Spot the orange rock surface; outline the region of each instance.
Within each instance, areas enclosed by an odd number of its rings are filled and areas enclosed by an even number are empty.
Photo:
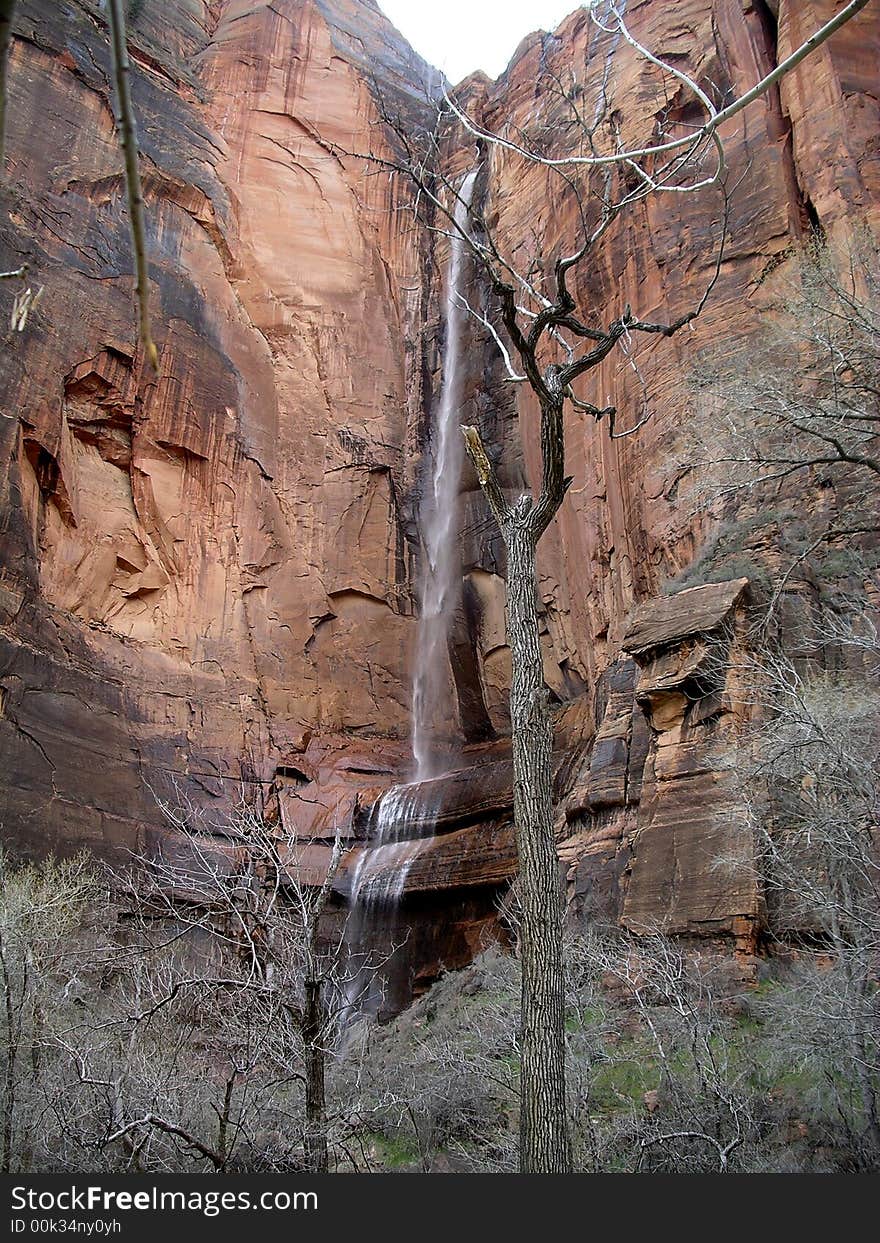
[[[388,152],[377,97],[417,124],[434,76],[369,0],[168,0],[155,22],[149,0],[131,30],[134,97],[141,139],[158,375],[147,373],[135,343],[130,250],[111,107],[105,16],[95,0],[21,0],[10,67],[9,180],[0,191],[0,269],[29,262],[29,280],[45,292],[24,330],[3,340],[1,437],[6,466],[0,499],[0,743],[4,833],[29,851],[85,844],[103,853],[145,849],[165,829],[154,799],[178,786],[203,803],[278,780],[283,813],[305,838],[341,821],[362,836],[369,803],[406,769],[419,469],[440,373],[443,241],[414,226],[408,190],[348,152]],[[812,224],[838,233],[877,213],[880,24],[873,6],[731,125],[726,137],[734,194],[729,245],[717,288],[695,328],[641,352],[638,379],[618,354],[584,380],[581,397],[619,406],[619,428],[639,421],[645,395],[653,416],[638,435],[611,442],[605,423],[574,413],[567,424],[568,470],[575,483],[540,552],[546,680],[560,702],[560,845],[577,910],[597,895],[630,924],[731,928],[754,917],[752,894],[724,896],[699,862],[699,825],[688,810],[712,798],[686,726],[639,689],[643,677],[623,650],[628,616],[691,560],[704,532],[678,496],[669,447],[690,410],[686,374],[707,343],[759,333],[771,272]],[[581,297],[607,321],[628,302],[642,318],[671,319],[697,302],[712,272],[719,201],[662,198],[623,216],[579,277]],[[835,10],[834,1],[642,0],[627,7],[634,34],[661,55],[676,57],[724,94],[740,94]],[[502,764],[509,657],[503,636],[503,558],[474,477],[462,484],[464,601],[452,636],[458,715],[452,730]],[[495,888],[512,869],[510,838],[495,799],[459,813],[412,871],[413,890],[467,890],[468,919],[483,928]],[[585,13],[575,13],[552,35],[529,36],[498,83],[473,78],[466,89],[487,124],[527,122],[541,69],[578,72],[588,91],[600,74]],[[475,331],[470,343],[465,418],[499,449],[504,482],[518,487],[536,471],[536,409],[504,381],[491,339]],[[495,152],[485,209],[507,241],[527,236],[549,259],[573,232],[573,207],[542,171]],[[607,89],[628,143],[649,142],[668,103],[645,66],[623,47]],[[663,888],[682,865],[693,875],[686,895]],[[451,162],[463,172],[476,157],[464,141]],[[2,282],[0,312],[7,317],[15,289]]]

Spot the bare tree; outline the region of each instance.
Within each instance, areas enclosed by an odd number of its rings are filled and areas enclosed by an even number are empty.
[[[116,91],[118,135],[124,158],[124,170],[130,231],[135,268],[135,295],[139,335],[148,364],[154,369],[158,368],[158,353],[151,334],[149,311],[149,281],[145,237],[144,204],[139,171],[139,153],[135,115],[131,99],[130,80],[130,65],[128,56],[125,6],[122,0],[108,0],[108,16],[111,40],[111,55]]]
[[[880,470],[880,247],[868,231],[857,231],[846,248],[814,237],[788,267],[788,273],[759,342],[707,351],[698,358],[694,373],[698,402],[697,416],[686,433],[687,467],[696,473],[696,489],[709,497],[735,501],[751,495],[764,499],[783,492],[788,481],[803,484],[804,475],[836,485],[843,524],[866,530],[877,526],[870,509],[865,513],[865,498],[877,489]]]
[[[766,1005],[782,1045],[781,1056],[810,1079],[823,1112],[844,1128],[846,1149],[870,1170],[880,1167],[880,995],[877,972],[880,961],[880,773],[876,760],[880,738],[880,697],[876,688],[880,665],[876,625],[858,615],[846,626],[839,617],[816,632],[828,645],[823,649],[812,635],[810,650],[791,656],[769,648],[739,676],[762,719],[742,732],[736,763],[757,839],[758,880],[767,896],[769,936],[782,961],[793,955],[789,986],[772,993]],[[866,665],[823,670],[822,657],[852,644]]]
[[[754,1064],[735,1047],[730,1015],[724,1011],[725,985],[710,958],[704,961],[695,946],[686,948],[658,934],[634,937],[619,934],[590,935],[579,951],[588,959],[588,969],[601,975],[605,991],[616,997],[616,1004],[632,1014],[644,1060],[650,1067],[656,1085],[643,1095],[644,1107],[629,1110],[615,1142],[626,1149],[633,1171],[727,1173],[736,1168],[742,1149],[755,1147],[761,1139],[761,1109],[754,1083]]]
[[[715,525],[694,563],[677,578],[678,585],[745,574],[770,600],[759,627],[765,640],[782,606],[800,581],[849,603],[844,609],[864,613],[865,603],[852,601],[877,566],[876,540],[880,492],[880,297],[878,240],[866,229],[857,229],[845,245],[815,238],[788,258],[778,297],[771,305],[757,343],[723,343],[700,353],[693,370],[694,416],[680,433],[672,457],[697,510],[711,517]],[[831,613],[811,620],[826,628]]]
[[[795,258],[761,345],[749,354],[715,352],[700,361],[700,413],[690,429],[690,465],[699,499],[734,516],[730,529],[741,538],[751,520],[759,547],[774,504],[784,504],[779,544],[787,559],[780,566],[754,630],[753,656],[742,659],[733,676],[753,723],[742,728],[733,766],[754,827],[757,869],[753,879],[767,900],[767,944],[787,971],[761,1004],[776,1064],[802,1079],[813,1126],[825,1130],[828,1150],[856,1168],[876,1169],[880,1161],[880,1011],[876,965],[880,959],[880,782],[876,763],[880,709],[876,688],[880,665],[875,586],[880,416],[880,294],[877,240],[859,230],[845,246],[816,237]],[[805,486],[814,486],[814,504],[804,504]]]
[[[342,1113],[328,1114],[326,1091],[327,1065],[335,1053],[340,1018],[349,1010],[352,978],[365,988],[372,982],[363,964],[349,962],[341,943],[341,927],[326,927],[323,919],[344,847],[338,834],[331,845],[302,842],[244,800],[225,814],[207,816],[182,797],[161,806],[175,830],[169,847],[154,856],[140,858],[120,882],[120,944],[108,954],[105,972],[117,999],[112,1008],[88,1016],[62,1038],[83,1091],[67,1102],[61,1128],[93,1151],[122,1150],[130,1163],[173,1169],[182,1157],[223,1172],[240,1167],[329,1169],[332,1143],[344,1143],[353,1104]]]
[[[540,408],[541,480],[536,494],[506,496],[476,426],[463,428],[468,455],[504,540],[507,555],[506,622],[512,665],[510,704],[514,776],[514,815],[522,900],[519,948],[522,967],[522,1081],[520,1159],[523,1172],[565,1172],[571,1168],[565,1097],[564,978],[562,959],[563,895],[554,839],[552,797],[552,719],[539,638],[536,556],[539,541],[560,508],[571,481],[565,476],[564,413],[567,403],[609,423],[611,436],[632,435],[650,415],[649,409],[631,428],[616,428],[614,407],[599,408],[577,397],[573,385],[616,349],[643,337],[670,337],[699,316],[720,273],[726,227],[725,153],[718,129],[782,78],[868,2],[854,0],[758,84],[721,110],[687,73],[651,53],[630,32],[620,6],[611,1],[589,6],[590,19],[607,40],[606,70],[598,98],[587,110],[575,83],[548,80],[526,134],[520,130],[490,131],[446,93],[433,131],[416,134],[387,114],[384,118],[403,156],[396,162],[372,157],[373,162],[404,175],[414,187],[416,211],[426,207],[466,242],[490,294],[488,308],[468,308],[495,339],[511,382],[529,386]],[[571,284],[576,271],[587,264],[616,219],[636,203],[657,194],[688,195],[718,187],[725,205],[719,213],[719,242],[715,271],[697,305],[667,324],[643,320],[626,304],[602,323],[580,306]],[[451,121],[477,140],[491,194],[492,154],[500,149],[528,164],[539,163],[558,175],[561,191],[573,197],[580,234],[550,262],[523,265],[487,223],[489,212],[474,211],[465,227],[455,220],[459,195],[444,174],[443,152]],[[627,150],[605,92],[610,60],[622,40],[667,81],[688,92],[705,112],[704,122],[681,133],[672,125],[647,147]],[[570,147],[562,155],[546,153],[547,130]],[[553,118],[543,116],[541,98],[554,110]],[[559,104],[567,116],[560,125]]]
[[[2,1060],[2,1144],[0,1168],[4,1172],[28,1168],[34,1155],[36,1122],[51,1070],[46,1063],[51,1051],[53,1027],[76,972],[78,952],[76,937],[100,890],[93,869],[85,853],[65,862],[49,858],[37,864],[16,865],[4,849],[0,849],[0,1056]]]

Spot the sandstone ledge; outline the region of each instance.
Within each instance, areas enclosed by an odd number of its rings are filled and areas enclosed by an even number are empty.
[[[750,581],[744,577],[723,582],[707,584],[685,590],[672,595],[651,600],[638,607],[630,617],[622,644],[623,650],[630,653],[641,663],[649,654],[667,646],[677,644],[690,637],[717,632],[731,618],[734,608],[743,599]]]

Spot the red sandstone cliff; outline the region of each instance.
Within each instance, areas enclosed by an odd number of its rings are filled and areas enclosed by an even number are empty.
[[[131,35],[148,217],[158,377],[145,374],[134,343],[129,249],[110,106],[105,25],[97,3],[21,3],[11,66],[10,178],[0,197],[0,267],[27,262],[46,294],[24,333],[3,343],[0,709],[4,833],[31,849],[82,842],[102,851],[143,847],[161,823],[151,794],[176,780],[198,799],[215,800],[239,782],[280,782],[291,821],[312,834],[341,819],[360,832],[369,791],[387,785],[406,751],[415,556],[414,501],[427,412],[438,381],[440,256],[412,223],[401,187],[339,152],[381,145],[375,92],[417,119],[428,70],[368,0],[220,0],[143,6]],[[655,415],[638,437],[615,442],[586,415],[567,426],[572,491],[541,553],[548,685],[567,703],[560,730],[560,846],[576,902],[602,895],[622,918],[740,934],[755,914],[753,894],[721,893],[700,858],[735,823],[693,741],[701,720],[674,707],[675,678],[686,679],[695,639],[660,610],[636,623],[680,638],[680,668],[654,669],[657,644],[634,648],[627,617],[691,559],[702,533],[676,499],[667,446],[688,402],[681,377],[706,339],[756,332],[770,269],[812,221],[834,231],[878,209],[877,17],[872,7],[732,126],[727,142],[738,189],[722,278],[695,331],[661,343],[639,362]],[[661,55],[682,57],[700,78],[739,94],[835,9],[832,0],[774,6],[759,0],[643,0],[628,7],[633,31]],[[642,317],[673,317],[697,299],[710,273],[716,204],[650,200],[609,234],[599,264],[582,273],[584,296],[607,309],[628,300]],[[503,565],[473,479],[464,494],[465,605],[453,638],[461,730],[473,743],[504,733]],[[410,874],[420,893],[496,886],[512,869],[505,795],[481,811],[466,778],[446,835]],[[531,35],[497,84],[475,83],[485,119],[528,116],[540,65],[594,74],[585,15],[576,13],[551,36]],[[503,385],[489,340],[473,336],[469,412],[503,445],[506,479],[521,481],[536,463],[535,410]],[[496,155],[489,204],[505,237],[533,230],[548,255],[573,221],[539,168],[525,175]],[[649,139],[664,100],[652,95],[650,78],[624,50],[608,89],[634,143]],[[632,415],[639,398],[628,368],[609,358],[583,394]],[[460,919],[454,958],[470,951],[485,905]],[[735,615],[738,602],[711,595],[707,628]],[[667,698],[659,708],[654,684],[662,672]],[[439,898],[425,918],[451,917]]]
[[[722,132],[733,190],[728,242],[719,282],[694,328],[638,351],[638,375],[618,353],[586,376],[578,395],[593,404],[618,406],[618,429],[632,427],[648,409],[651,417],[636,436],[611,441],[607,421],[572,412],[566,424],[566,469],[575,482],[538,553],[545,615],[545,678],[563,703],[585,688],[559,722],[560,854],[568,865],[569,894],[576,909],[600,908],[634,927],[663,926],[680,932],[731,937],[748,949],[760,917],[758,895],[712,862],[747,850],[748,830],[716,758],[740,711],[730,675],[709,694],[697,689],[706,646],[691,627],[692,615],[703,616],[706,636],[729,627],[740,643],[741,583],[728,596],[712,586],[663,602],[660,588],[691,562],[707,530],[680,494],[674,441],[691,416],[694,398],[688,376],[702,349],[755,336],[786,272],[788,250],[817,227],[841,239],[864,220],[880,221],[878,70],[880,19],[869,9]],[[609,322],[628,302],[639,317],[666,323],[696,305],[711,276],[721,207],[716,194],[653,197],[619,218],[592,259],[577,268],[579,303]],[[682,57],[697,82],[731,100],[761,78],[841,6],[825,1],[809,4],[719,3],[691,0],[668,6],[647,1],[626,6],[634,36],[662,57]],[[536,81],[565,83],[573,69],[587,102],[600,97],[605,71],[604,48],[583,11],[570,16],[553,35],[531,35],[497,84],[472,83],[473,108],[491,130],[510,117],[513,134],[534,122]],[[546,270],[577,234],[576,205],[548,170],[493,147],[485,210],[502,242],[530,246]],[[652,144],[658,117],[689,120],[684,98],[668,97],[652,67],[620,47],[605,86],[609,111],[621,117],[621,140],[632,149]],[[539,458],[537,404],[524,385],[518,390],[522,450],[529,478],[537,477]],[[489,633],[496,634],[504,586],[477,552],[470,577],[481,600],[491,602]],[[823,503],[814,484],[801,482],[796,504],[805,510]],[[491,684],[493,668],[505,669],[506,649],[498,645],[486,659]],[[562,149],[567,106],[560,101],[557,148]],[[489,402],[501,406],[505,384],[497,382]],[[633,625],[645,627],[642,648],[634,646]],[[513,444],[505,459],[511,472],[518,470]],[[479,507],[476,478],[470,477],[471,496]]]
[[[404,537],[425,366],[419,335],[428,297],[417,233],[402,227],[394,185],[338,158],[332,146],[364,150],[376,141],[368,72],[393,94],[415,94],[428,71],[371,4],[331,3],[163,5],[161,22],[144,6],[132,35],[160,372],[144,376],[132,328],[129,255],[109,97],[106,36],[97,5],[22,4],[11,66],[10,185],[4,196],[3,263],[29,258],[31,279],[44,285],[43,310],[4,351],[3,614],[7,827],[37,846],[61,839],[134,845],[140,822],[156,819],[142,785],[176,773],[218,794],[222,778],[267,778],[309,730],[394,734],[406,729],[411,557]]]

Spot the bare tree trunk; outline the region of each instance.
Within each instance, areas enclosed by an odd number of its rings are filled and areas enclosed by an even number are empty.
[[[13,983],[3,944],[0,937],[0,965],[2,972],[4,991],[4,1012],[6,1031],[6,1069],[4,1085],[2,1155],[0,1162],[0,1172],[8,1174],[11,1170],[11,1163],[13,1139],[13,1122],[16,1103],[16,1066],[19,1047],[19,1036],[12,991]]]
[[[232,1105],[237,1071],[233,1070],[226,1083],[224,1094],[223,1106],[218,1118],[218,1136],[217,1151],[222,1160],[224,1169],[229,1156],[229,1132],[232,1110]]]
[[[870,1023],[873,1016],[873,1008],[868,997],[870,976],[867,970],[856,983],[857,995],[857,1012],[850,1024],[849,1037],[854,1065],[861,1096],[863,1126],[870,1145],[872,1158],[875,1164],[880,1156],[880,1118],[878,1114],[877,1099],[872,1076],[869,1068],[872,1060],[868,1044],[864,1036],[864,1026]]]
[[[305,1006],[302,1031],[305,1056],[306,1100],[306,1121],[305,1148],[308,1165],[311,1172],[324,1173],[328,1171],[328,1149],[325,1110],[325,1083],[324,1028],[322,1010],[322,986],[320,980],[310,978],[305,981]]]
[[[566,1112],[565,1069],[564,986],[562,946],[563,897],[553,829],[552,792],[552,723],[539,637],[535,539],[529,519],[530,501],[515,506],[503,530],[507,551],[507,636],[512,658],[512,681],[510,699],[514,784],[514,816],[520,880],[521,916],[519,937],[522,979],[520,1165],[523,1173],[562,1173],[572,1171]]]
[[[0,179],[4,175],[7,90],[8,63],[12,32],[12,23],[15,7],[15,0],[0,0]]]
[[[154,370],[158,370],[158,352],[151,335],[149,312],[149,278],[145,236],[144,205],[139,167],[139,150],[135,117],[131,97],[129,56],[127,52],[125,10],[122,0],[108,0],[108,16],[111,38],[111,50],[118,106],[117,127],[124,158],[125,183],[135,270],[135,298],[138,317],[139,335],[148,363]]]
[[[830,921],[832,938],[838,961],[845,974],[849,996],[846,1000],[849,1013],[846,1035],[862,1105],[862,1124],[875,1161],[880,1155],[880,1121],[872,1076],[869,1069],[872,1061],[864,1035],[865,1028],[870,1026],[873,1009],[870,994],[872,990],[872,973],[869,953],[862,952],[854,941],[853,930],[862,924],[853,899],[852,888],[845,874],[837,877]],[[833,857],[827,865],[830,876],[838,870]],[[840,910],[846,913],[846,933],[841,926]]]
[[[539,626],[536,563],[537,544],[564,499],[568,481],[564,478],[563,397],[554,372],[551,387],[541,384],[542,491],[537,503],[527,494],[511,506],[504,496],[475,427],[463,427],[467,451],[503,536],[507,553],[506,626],[512,664],[510,703],[514,785],[514,818],[519,870],[520,914],[519,940],[522,982],[520,1168],[522,1173],[569,1173],[572,1169],[566,1110],[563,933],[564,899],[553,831],[552,780],[552,722],[548,692],[544,682]]]

